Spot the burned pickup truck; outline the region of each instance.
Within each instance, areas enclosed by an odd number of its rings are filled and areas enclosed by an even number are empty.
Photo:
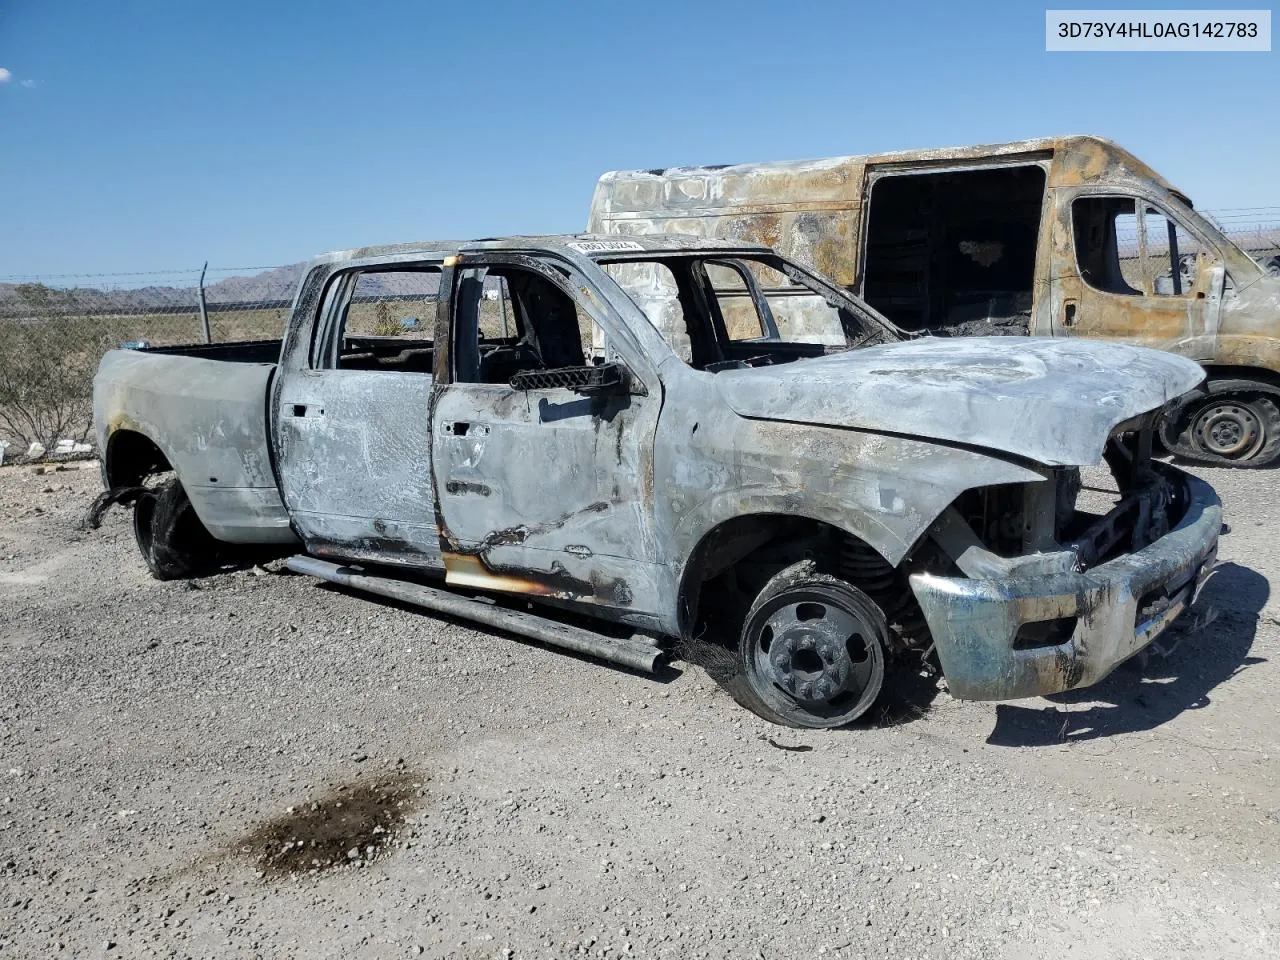
[[[1163,410],[1204,378],[1195,362],[1155,350],[1089,341],[918,338],[902,332],[851,294],[767,248],[706,240],[578,236],[372,247],[319,257],[301,281],[283,340],[108,352],[95,379],[94,406],[108,500],[133,501],[136,541],[152,573],[163,580],[207,571],[239,548],[265,546],[292,552],[292,569],[650,671],[680,642],[726,643],[738,665],[731,682],[739,701],[771,721],[811,727],[841,726],[864,714],[882,691],[888,666],[935,654],[955,697],[1013,699],[1092,684],[1153,639],[1187,607],[1214,560],[1222,510],[1210,486],[1150,457],[1152,430]],[[1077,507],[1082,467],[1105,463],[1115,480],[1114,503],[1092,512]],[[680,330],[679,351],[660,332]]]

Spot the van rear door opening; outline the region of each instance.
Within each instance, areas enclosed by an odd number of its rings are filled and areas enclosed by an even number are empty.
[[[1046,183],[1045,169],[1035,164],[937,172],[876,172],[872,169],[862,293],[866,301],[905,330],[928,330],[939,335],[1027,335],[1030,324],[1035,261]]]

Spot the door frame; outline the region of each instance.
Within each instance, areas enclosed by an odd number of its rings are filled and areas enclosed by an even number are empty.
[[[606,359],[616,357],[630,369],[632,384],[631,395],[652,408],[647,436],[638,439],[644,450],[642,458],[650,477],[635,476],[636,487],[641,490],[651,483],[658,422],[664,397],[657,368],[638,346],[591,276],[570,259],[551,252],[512,250],[463,251],[453,259],[448,313],[443,306],[437,316],[436,342],[447,344],[444,352],[437,350],[435,383],[432,393],[431,416],[433,481],[438,491],[445,491],[449,479],[442,474],[446,466],[435,454],[444,428],[439,408],[452,391],[470,387],[493,389],[496,385],[457,381],[456,354],[458,288],[464,269],[501,266],[530,270],[544,277],[573,300],[602,330],[606,339]],[[552,600],[567,600],[563,585],[573,579],[575,558],[565,554],[560,585],[538,570],[490,569],[483,556],[464,547],[464,539],[452,536],[444,511],[444,495],[436,497],[437,520],[447,581],[456,585],[538,596]],[[590,560],[602,578],[616,577],[627,592],[615,594],[615,604],[606,597],[593,597],[602,613],[614,605],[610,618],[652,627],[659,612],[654,598],[660,593],[658,568],[662,566],[658,557],[619,557],[596,553]],[[592,596],[573,594],[577,602],[593,602]],[[654,514],[651,501],[645,507],[653,524]],[[651,533],[638,533],[642,541],[652,541]],[[623,574],[632,584],[623,583]]]
[[[1055,261],[1050,265],[1050,335],[1057,337],[1079,336],[1065,322],[1066,302],[1081,299],[1084,291],[1095,297],[1110,298],[1140,311],[1142,302],[1153,302],[1157,305],[1184,304],[1187,310],[1188,326],[1186,335],[1171,343],[1159,346],[1198,360],[1212,360],[1217,335],[1225,277],[1225,261],[1218,246],[1170,208],[1166,198],[1134,184],[1098,183],[1056,188],[1053,229],[1062,231],[1061,242],[1050,242]],[[1074,202],[1085,197],[1113,198],[1133,201],[1140,253],[1146,255],[1146,206],[1155,207],[1161,215],[1191,236],[1210,260],[1199,273],[1205,278],[1206,289],[1196,291],[1196,295],[1146,293],[1145,289],[1135,294],[1112,293],[1093,286],[1081,276],[1074,224]],[[1135,324],[1125,340],[1143,342],[1145,338],[1141,327]],[[1142,263],[1145,286],[1147,264]],[[1069,296],[1071,286],[1077,288],[1075,296]],[[1198,322],[1192,315],[1197,309],[1199,313]]]
[[[340,332],[334,315],[341,300],[338,292],[346,276],[411,270],[414,266],[432,267],[439,277],[432,336],[436,337],[441,311],[447,312],[452,294],[452,270],[449,264],[454,248],[416,250],[399,255],[344,259],[339,257],[314,267],[300,285],[294,317],[286,334],[286,346],[270,393],[267,412],[272,464],[282,500],[290,514],[290,528],[303,543],[318,538],[305,536],[290,505],[286,477],[287,461],[281,462],[286,417],[285,406],[322,391],[322,382],[346,376],[382,376],[385,372],[352,370],[323,365],[323,357],[332,360],[332,352]],[[433,550],[396,556],[366,555],[364,559],[429,569],[439,560],[438,528]],[[427,513],[425,504],[420,526],[431,527],[438,517]],[[424,452],[428,481],[434,485],[429,449]],[[429,431],[430,400],[421,412]],[[434,373],[408,375],[432,377],[432,387],[427,396],[434,395]],[[432,502],[438,505],[438,497],[432,485]],[[377,520],[388,528],[396,523]],[[400,525],[412,518],[399,518]]]

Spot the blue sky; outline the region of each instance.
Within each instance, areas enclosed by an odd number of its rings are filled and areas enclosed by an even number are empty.
[[[89,3],[0,0],[0,152],[0,275],[80,273],[285,263],[328,249],[373,242],[577,230],[584,224],[595,178],[608,169],[809,157],[1086,132],[1115,138],[1209,208],[1280,205],[1277,54],[1069,54],[1044,52],[1044,5],[900,2],[875,8],[850,2],[520,3]]]

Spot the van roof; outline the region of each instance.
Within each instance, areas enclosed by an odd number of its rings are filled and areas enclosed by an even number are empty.
[[[955,162],[1018,157],[1061,156],[1066,167],[1064,174],[1079,181],[1106,179],[1149,179],[1172,191],[1179,192],[1141,161],[1112,141],[1094,135],[1069,135],[999,143],[909,150],[877,154],[839,156],[809,160],[679,167],[609,172],[601,176],[593,212],[601,214],[600,203],[607,202],[608,214],[647,211],[671,206],[738,207],[766,199],[748,188],[746,180],[766,180],[775,199],[783,192],[813,200],[856,200],[865,167],[915,163],[943,164]],[[669,190],[659,203],[657,194],[642,187],[642,183],[690,181],[682,196],[673,196]]]

